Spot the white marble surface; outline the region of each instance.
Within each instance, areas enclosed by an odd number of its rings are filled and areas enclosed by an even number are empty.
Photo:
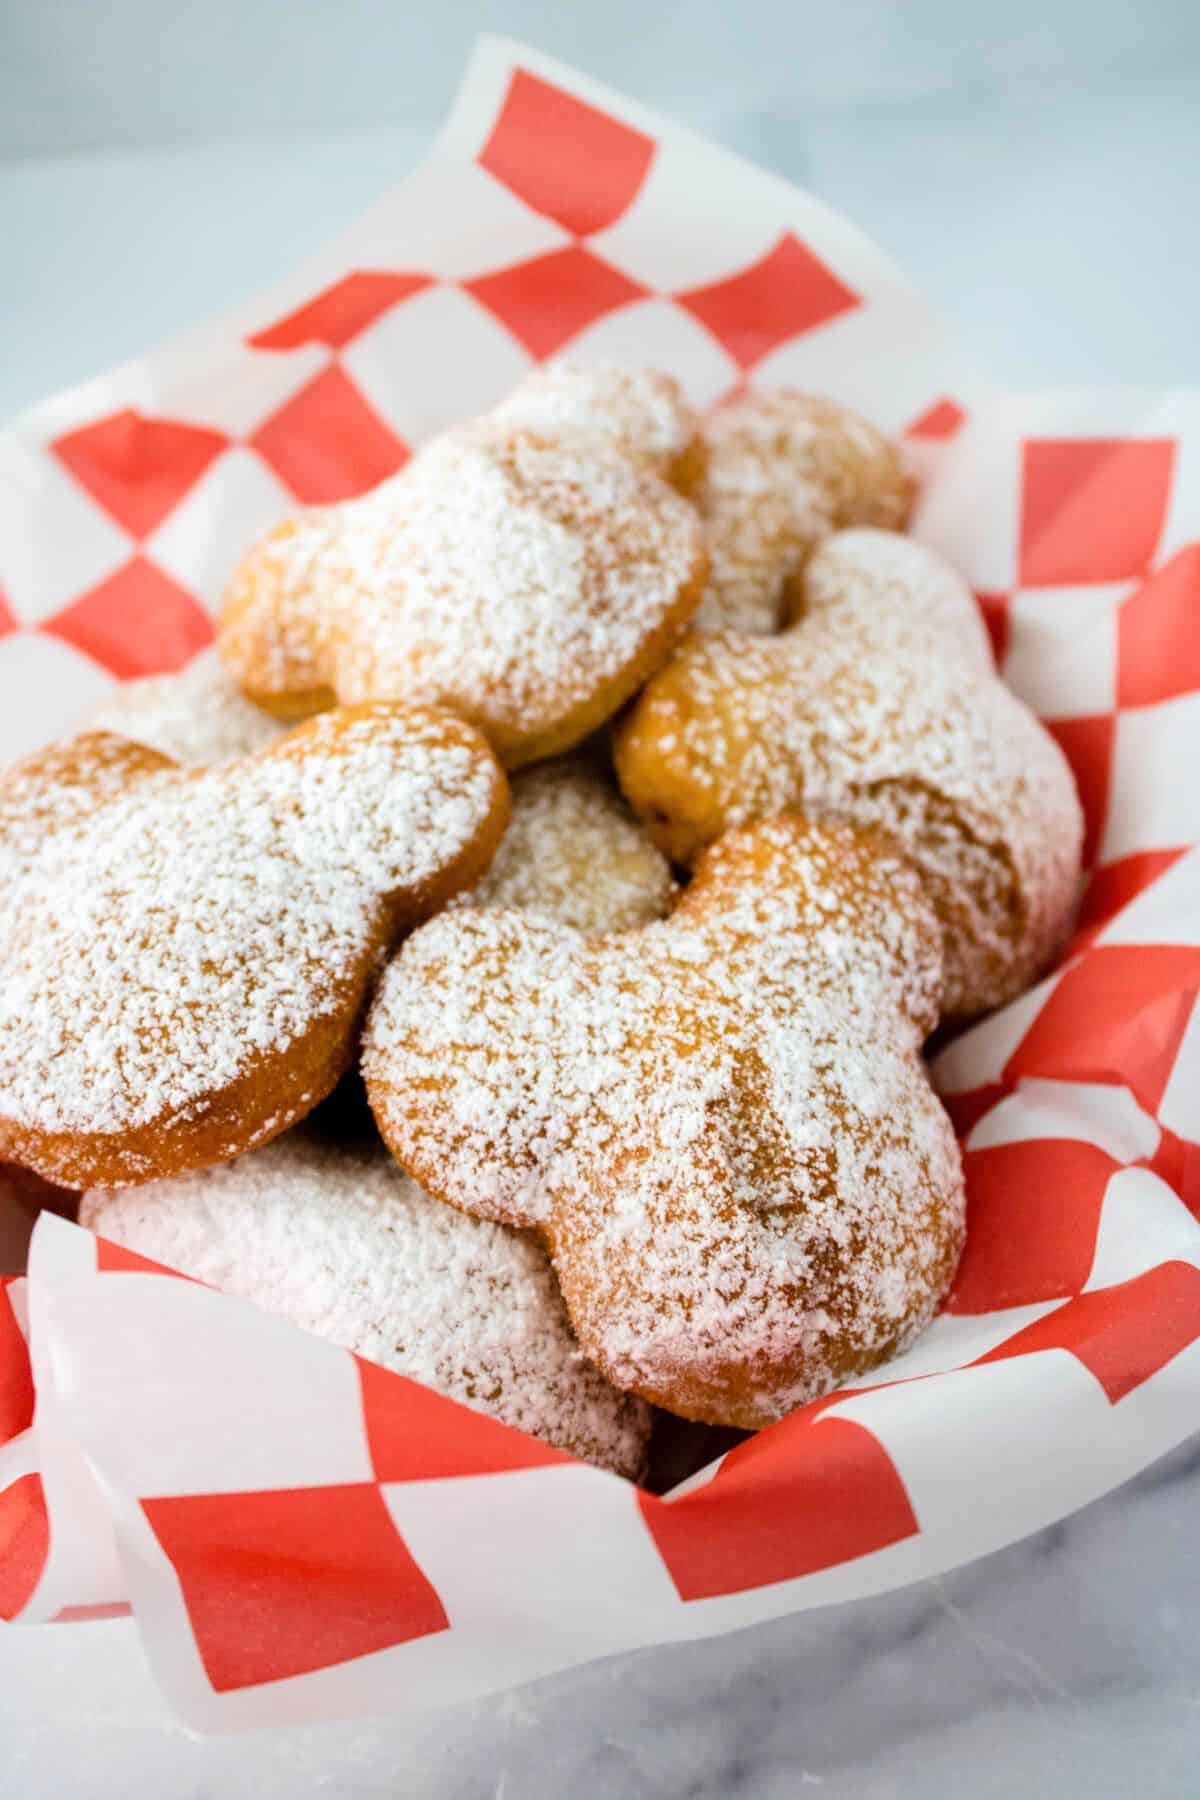
[[[0,1791],[10,1800],[44,1800],[73,1790],[103,1800],[147,1792],[162,1800],[257,1800],[327,1794],[346,1800],[616,1800],[798,1800],[809,1792],[874,1800],[931,1800],[968,1794],[975,1800],[1175,1800],[1195,1793],[1200,1727],[1200,1560],[1197,1556],[1200,1444],[1177,1452],[1128,1487],[1031,1539],[950,1575],[879,1599],[801,1616],[722,1639],[618,1658],[495,1700],[439,1713],[217,1739],[190,1738],[167,1722],[128,1623],[32,1628],[0,1635]]]
[[[0,1795],[28,1800],[74,1791],[102,1800],[144,1791],[164,1800],[329,1794],[440,1800],[557,1800],[557,1796],[709,1796],[788,1800],[811,1791],[854,1796],[1180,1796],[1196,1792],[1200,1731],[1200,1443],[1193,1443],[1126,1488],[1036,1538],[928,1585],[711,1642],[623,1657],[504,1699],[442,1714],[199,1742],[169,1722],[127,1623],[0,1632]],[[504,20],[810,184],[890,246],[959,322],[966,340],[1011,383],[1200,380],[1200,241],[1191,225],[1200,143],[1200,13],[1187,5],[1011,5],[999,26],[948,39],[936,28],[961,10],[858,0],[828,37],[807,38],[790,61],[772,55],[765,6],[669,8],[651,29],[644,7],[607,6],[602,54],[574,46],[562,21],[538,33],[532,0]],[[321,69],[308,17],[278,50],[290,87],[254,45],[226,49],[212,30],[190,81],[157,42],[149,65],[168,92],[122,108],[121,42],[149,12],[135,0],[99,8],[32,0],[5,13],[15,53],[0,63],[0,241],[6,248],[0,292],[0,414],[134,351],[261,286],[367,203],[416,158],[453,80],[463,8],[438,8],[421,63],[403,69],[391,111],[377,79]],[[212,100],[222,67],[242,75]],[[366,0],[345,12],[384,16]],[[719,27],[735,10],[744,32]]]

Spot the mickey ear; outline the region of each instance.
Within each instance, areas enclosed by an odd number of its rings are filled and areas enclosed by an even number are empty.
[[[818,547],[804,573],[806,604],[810,610],[853,611],[861,621],[878,620],[886,636],[889,623],[901,627],[907,642],[902,655],[921,654],[921,644],[941,661],[958,660],[971,672],[990,676],[994,669],[993,654],[979,607],[962,577],[939,553],[918,540],[894,531],[862,527],[834,533]]]
[[[252,547],[235,570],[226,594],[218,632],[219,655],[244,694],[278,718],[300,720],[334,703],[319,648],[317,581],[337,536],[339,509],[318,508],[281,522]]]
[[[395,926],[411,926],[482,875],[509,820],[510,798],[505,776],[481,733],[458,717],[439,708],[384,701],[332,709],[313,718],[240,764],[227,765],[239,780],[258,780],[278,808],[286,803],[305,824],[298,851],[354,875],[362,887],[396,909]]]
[[[16,867],[57,830],[70,825],[146,777],[177,766],[170,758],[148,747],[106,731],[94,731],[46,747],[0,773],[0,880],[15,873]]]
[[[786,813],[728,833],[701,857],[689,889],[669,922],[698,926],[708,937],[729,939],[739,957],[751,956],[775,982],[794,981],[804,987],[844,962],[859,986],[875,972],[881,1007],[911,1019],[923,1035],[934,1027],[942,988],[942,936],[918,874],[881,832],[844,823],[810,820],[797,813]]]
[[[427,1191],[473,1214],[513,1225],[536,1226],[545,1216],[541,1173],[562,1113],[557,1097],[560,1059],[569,1040],[567,1019],[578,1012],[584,940],[579,933],[513,911],[467,908],[442,914],[411,936],[384,974],[364,1034],[362,1067],[372,1111],[393,1156]]]

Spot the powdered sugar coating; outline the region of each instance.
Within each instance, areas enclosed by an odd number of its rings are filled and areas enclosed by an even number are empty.
[[[88,729],[109,732],[148,746],[184,765],[208,765],[247,755],[277,740],[284,728],[281,722],[246,700],[213,649],[198,655],[182,672],[142,677],[122,684],[90,719]]]
[[[729,836],[709,854],[670,920],[590,943],[567,928],[517,912],[449,911],[416,933],[389,967],[370,1015],[362,1060],[372,1107],[393,1153],[432,1192],[477,1215],[538,1228],[545,1236],[583,1349],[616,1384],[687,1416],[754,1428],[893,1352],[927,1323],[951,1276],[962,1237],[962,1179],[953,1135],[919,1058],[919,1043],[936,1018],[941,982],[939,934],[915,875],[876,838],[786,818]]]
[[[548,438],[596,438],[611,444],[642,465],[671,480],[679,470],[694,462],[696,476],[702,466],[696,456],[700,421],[675,378],[650,368],[631,368],[607,362],[587,363],[562,357],[533,369],[489,416],[495,421]]]
[[[469,1218],[424,1195],[380,1148],[334,1148],[300,1129],[225,1166],[119,1191],[94,1190],[82,1196],[80,1221],[102,1236],[263,1307],[327,1339],[587,1460],[631,1477],[640,1473],[651,1418],[645,1406],[618,1393],[584,1361],[575,1342],[547,1256],[533,1235]]]
[[[383,705],[323,715],[266,752],[228,767],[184,770],[141,746],[99,733],[35,756],[0,779],[0,1147],[27,1161],[27,1133],[101,1134],[119,1158],[122,1134],[198,1129],[223,1094],[262,1067],[261,1105],[283,1107],[282,1116],[238,1112],[244,1141],[213,1149],[208,1161],[270,1136],[321,1097],[302,1088],[275,1096],[269,1071],[287,1069],[289,1052],[324,1022],[335,1048],[349,1042],[375,960],[403,924],[478,874],[503,824],[504,780],[478,735],[444,713]],[[140,1173],[134,1151],[124,1179]]]
[[[707,469],[696,499],[705,521],[710,559],[709,583],[694,623],[702,631],[733,629],[754,634],[775,632],[786,622],[794,598],[793,587],[817,543],[831,532],[857,525],[904,529],[915,492],[899,452],[868,420],[833,401],[784,388],[750,393],[715,410],[706,426]]]
[[[397,476],[361,500],[287,523],[250,554],[234,578],[221,628],[221,652],[241,686],[265,705],[288,714],[334,694],[345,703],[381,696],[444,704],[478,725],[511,767],[568,748],[610,716],[661,661],[697,605],[705,558],[695,512],[666,484],[607,445],[550,442],[484,422],[432,440]]]
[[[507,908],[535,912],[589,935],[629,929],[664,915],[676,888],[670,865],[600,774],[578,760],[547,763],[516,775],[512,785],[513,809],[510,825],[483,880],[451,904]]]
[[[944,929],[947,1017],[965,1017],[1007,1000],[1029,985],[1060,944],[1071,917],[1079,879],[1083,819],[1071,773],[1058,746],[1024,704],[997,679],[975,600],[957,576],[934,552],[894,533],[859,529],[828,538],[808,563],[802,616],[791,630],[773,639],[730,633],[693,637],[649,685],[617,735],[615,757],[622,788],[668,854],[684,862],[728,827],[796,805],[815,818],[845,818],[886,828],[920,869]]]
[[[108,802],[122,797],[135,783],[170,766],[170,760],[151,748],[99,731],[51,745],[0,772],[0,906],[52,834],[83,822]]]

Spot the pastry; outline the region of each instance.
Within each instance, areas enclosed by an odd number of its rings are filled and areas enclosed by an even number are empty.
[[[545,1252],[531,1234],[468,1218],[430,1199],[398,1169],[381,1146],[348,1148],[321,1144],[302,1128],[225,1165],[120,1190],[93,1189],[82,1198],[79,1221],[103,1237],[277,1313],[308,1330],[586,1460],[635,1478],[642,1467],[650,1426],[649,1408],[614,1391],[580,1356]]]
[[[794,806],[815,818],[841,818],[884,828],[919,869],[944,932],[946,964],[945,1018],[966,1019],[1016,996],[1037,977],[1062,944],[1073,911],[1080,874],[1082,815],[1071,772],[1058,746],[1028,708],[996,677],[986,634],[970,591],[934,551],[895,533],[860,528],[827,538],[807,566],[800,617],[786,633],[764,639],[733,632],[692,636],[644,691],[618,730],[613,753],[622,789],[665,853],[685,864],[729,827]]]
[[[253,757],[207,769],[183,769],[148,748],[99,732],[38,753],[0,776],[0,1156],[68,1187],[141,1181],[229,1158],[278,1134],[327,1094],[351,1062],[363,1007],[381,956],[399,934],[481,874],[503,829],[509,804],[505,779],[478,733],[445,713],[384,703],[330,712]]]
[[[588,934],[627,930],[664,915],[676,891],[670,864],[603,776],[580,758],[550,762],[518,773],[512,781],[512,821],[487,872],[474,888],[456,897],[451,904],[514,908],[536,912]]]
[[[375,1119],[399,1163],[433,1195],[475,1215],[538,1231],[547,1246],[583,1353],[617,1386],[691,1419],[755,1429],[897,1352],[927,1324],[950,1283],[963,1237],[963,1186],[956,1141],[919,1054],[937,1015],[942,979],[941,933],[917,876],[877,833],[785,816],[730,835],[706,854],[670,919],[593,940],[535,914],[452,908],[411,936],[385,973],[365,1031],[363,1067]]]
[[[709,582],[694,624],[701,630],[733,629],[767,634],[783,627],[801,598],[797,588],[807,558],[822,538],[837,530],[859,525],[904,529],[916,491],[898,449],[866,419],[834,401],[787,389],[752,392],[717,408],[705,429],[706,473],[696,498],[705,522],[710,560]]]
[[[587,364],[564,358],[536,367],[489,416],[509,427],[532,432],[543,438],[597,439],[616,446],[643,467],[658,474],[687,496],[693,494],[703,477],[706,455],[699,419],[674,377],[649,368],[628,368],[612,363]]]
[[[196,657],[183,671],[134,679],[118,686],[88,722],[89,730],[109,732],[153,748],[178,763],[201,765],[225,761],[248,754],[275,741],[285,728],[281,722],[246,699],[212,649]]]
[[[696,513],[670,486],[607,445],[552,442],[483,421],[433,440],[395,477],[364,499],[288,520],[253,549],[234,575],[220,627],[219,645],[228,668],[250,699],[282,717],[299,717],[330,703],[390,698],[446,705],[479,727],[507,766],[517,766],[570,748],[607,720],[664,660],[698,604],[706,565]]]

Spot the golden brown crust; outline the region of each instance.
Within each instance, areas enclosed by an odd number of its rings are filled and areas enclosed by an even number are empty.
[[[686,575],[670,603],[629,662],[613,678],[599,688],[569,716],[537,735],[528,735],[494,727],[489,735],[504,767],[517,769],[569,751],[608,722],[633,698],[664,663],[682,637],[704,591],[708,565],[705,551],[698,547]]]
[[[347,977],[335,1013],[317,1020],[284,1053],[270,1052],[254,1058],[235,1081],[208,1096],[193,1113],[111,1133],[56,1132],[25,1126],[0,1115],[0,1156],[39,1173],[44,1179],[71,1188],[136,1184],[220,1163],[272,1139],[302,1118],[330,1092],[349,1068],[353,1058],[354,1022],[361,1014],[373,959],[364,957],[362,965]]]
[[[693,497],[703,477],[707,454],[699,418],[676,378],[651,368],[560,358],[534,368],[489,415],[494,421],[548,439],[614,446],[640,467],[663,478],[685,496]]]
[[[939,930],[915,877],[879,834],[783,817],[728,836],[701,860],[692,885],[668,921],[597,940],[523,913],[452,909],[411,937],[384,977],[365,1035],[364,1068],[372,1109],[393,1155],[432,1194],[474,1215],[537,1230],[550,1251],[581,1347],[614,1384],[689,1418],[753,1429],[889,1355],[926,1325],[951,1279],[963,1236],[962,1180],[952,1129],[932,1091],[918,1049],[936,1017],[942,976]]]
[[[886,829],[919,869],[942,924],[947,951],[945,1018],[962,1020],[1014,997],[1033,981],[1061,945],[1076,900],[1083,820],[1070,771],[1057,745],[1028,709],[997,678],[975,601],[957,575],[929,549],[895,533],[860,529],[830,536],[806,565],[805,603],[794,626],[777,636],[691,632],[670,662],[651,680],[615,731],[614,760],[622,789],[663,851],[685,863],[728,828],[788,807]]]
[[[510,825],[485,876],[477,885],[460,893],[451,904],[513,908],[540,913],[590,935],[631,929],[665,915],[676,893],[671,866],[633,816],[602,768],[580,753],[569,758],[550,761],[518,773],[512,781],[513,812]]]
[[[9,880],[48,837],[144,780],[174,766],[170,758],[155,750],[104,731],[89,731],[63,742],[52,743],[0,773],[0,879]]]
[[[820,541],[833,532],[861,525],[902,531],[908,524],[916,489],[899,448],[862,416],[830,399],[783,388],[752,393],[726,403],[711,415],[706,432],[707,470],[696,497],[707,531],[711,569],[707,590],[695,622],[698,629],[770,633],[782,628],[801,603],[804,565]]]
[[[70,1187],[140,1181],[227,1159],[278,1134],[322,1099],[350,1067],[360,1019],[380,957],[397,936],[482,874],[508,819],[508,786],[486,745],[468,725],[432,710],[374,703],[326,714],[256,755],[210,770],[179,768],[150,750],[96,733],[41,754],[0,777],[0,986],[0,1155]]]
[[[250,701],[284,722],[297,722],[336,704],[336,696],[321,667],[318,643],[306,624],[290,632],[280,624],[303,604],[319,556],[331,543],[337,511],[330,507],[283,520],[254,545],[233,572],[220,619],[219,646],[222,659]]]
[[[665,477],[675,489],[686,498],[695,501],[702,489],[709,461],[708,447],[702,435],[698,433],[671,460],[665,472]]]
[[[661,477],[606,441],[548,439],[485,420],[429,443],[398,476],[362,500],[288,521],[251,550],[232,580],[219,634],[220,653],[244,692],[279,717],[299,717],[336,697],[344,703],[382,696],[445,705],[477,725],[509,768],[567,750],[606,721],[664,660],[699,602],[706,568],[701,528],[692,508]]]

